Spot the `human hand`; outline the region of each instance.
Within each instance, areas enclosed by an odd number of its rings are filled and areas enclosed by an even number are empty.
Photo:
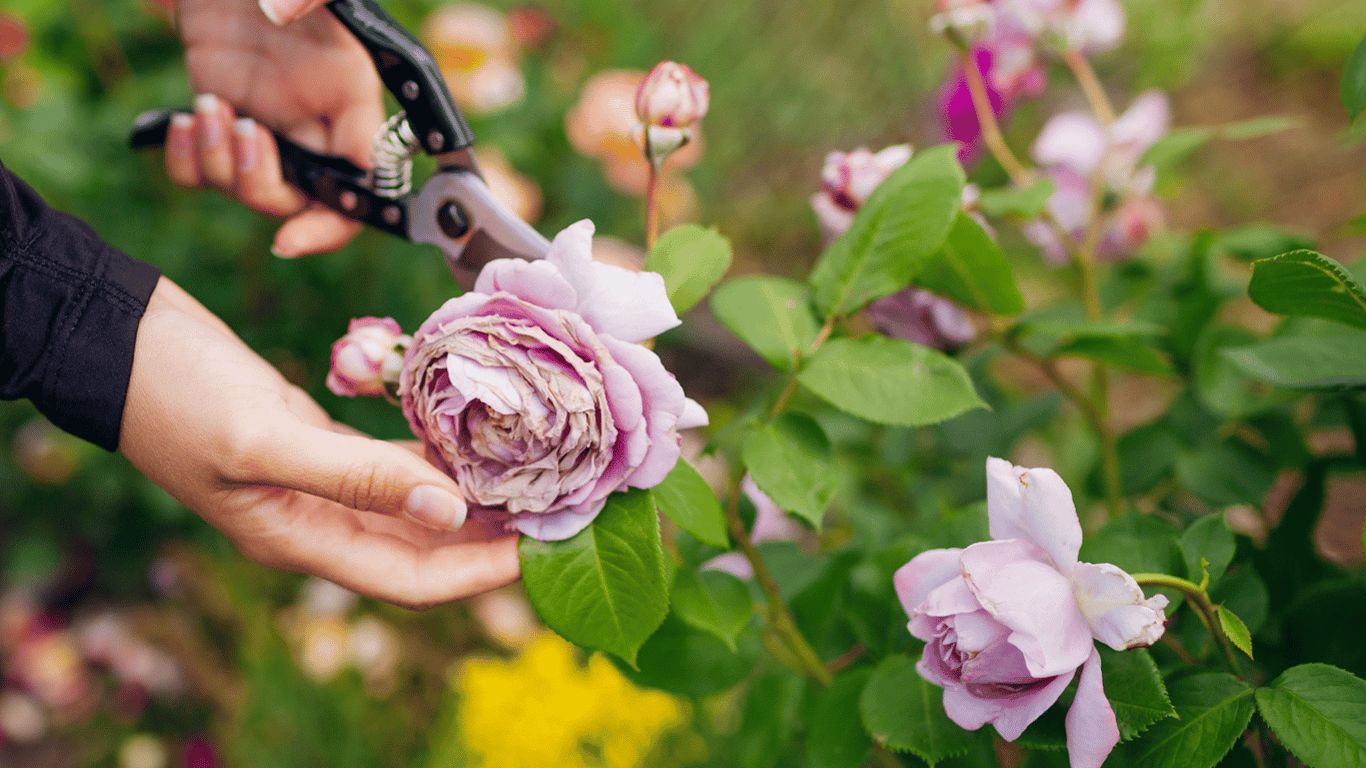
[[[282,178],[277,147],[268,127],[310,150],[347,158],[362,168],[370,167],[370,145],[385,117],[379,78],[365,49],[328,11],[316,10],[325,0],[278,1],[278,26],[272,22],[254,0],[179,0],[178,20],[191,86],[197,95],[194,115],[177,115],[170,124],[165,147],[167,173],[175,182],[188,186],[209,185],[263,213],[288,218],[276,234],[272,251],[285,258],[338,249],[352,238],[362,225],[308,199]]]
[[[231,539],[247,556],[266,565],[320,576],[357,592],[411,608],[421,608],[487,591],[519,577],[516,536],[501,535],[465,518],[465,505],[458,485],[411,450],[361,435],[331,422],[320,406],[247,347],[217,318],[169,280],[161,278],[139,327],[119,449],[140,471]]]

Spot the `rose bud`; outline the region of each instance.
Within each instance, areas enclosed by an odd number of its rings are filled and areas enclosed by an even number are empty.
[[[648,74],[637,90],[635,103],[636,115],[640,121],[648,126],[656,126],[670,128],[686,128],[696,123],[706,114],[709,104],[709,84],[688,67],[671,61],[665,61],[656,65]]]
[[[327,387],[335,394],[348,397],[363,395],[379,396],[385,394],[385,384],[396,382],[401,355],[399,351],[411,342],[411,338],[403,335],[400,326],[391,318],[362,317],[351,320],[346,335],[332,345],[331,370],[326,380]]]
[[[629,487],[648,488],[660,483],[681,455],[678,429],[706,424],[705,412],[685,394],[654,352],[638,344],[678,324],[660,274],[627,270],[591,261],[592,222],[582,221],[558,234],[544,260],[500,259],[485,265],[472,292],[448,301],[423,323],[406,355],[400,386],[403,409],[415,434],[427,444],[429,458],[461,484],[472,516],[544,540],[566,539],[586,527],[602,509],[609,493]]]
[[[910,159],[912,152],[910,145],[892,145],[875,154],[863,146],[849,152],[832,152],[827,155],[821,174],[821,192],[812,197],[811,202],[826,238],[831,240],[843,234],[853,222],[854,215],[881,182]]]
[[[910,618],[909,633],[927,643],[916,668],[923,679],[943,688],[945,712],[959,725],[971,731],[991,722],[1004,740],[1015,741],[1026,727],[1052,706],[1075,678],[1076,695],[1065,719],[1071,768],[1099,768],[1120,738],[1116,716],[1105,694],[1095,639],[1118,651],[1154,643],[1163,635],[1167,599],[1159,594],[1147,599],[1133,577],[1114,565],[1078,562],[1082,531],[1068,487],[1053,470],[1019,468],[1001,459],[987,458],[989,532],[993,539],[961,549],[935,549],[920,554],[896,572],[893,585]]]

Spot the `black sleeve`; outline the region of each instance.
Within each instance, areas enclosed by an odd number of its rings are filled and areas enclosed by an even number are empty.
[[[134,260],[102,241],[86,223],[51,208],[29,187],[0,163],[0,399],[27,398],[56,425],[109,451],[116,451],[138,324],[160,274],[157,268]]]

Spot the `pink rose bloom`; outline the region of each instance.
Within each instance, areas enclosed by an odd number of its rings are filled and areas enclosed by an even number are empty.
[[[698,122],[707,112],[709,105],[709,84],[688,67],[671,61],[663,61],[652,68],[637,90],[635,101],[636,116],[644,125],[671,128],[686,128]]]
[[[331,369],[326,380],[327,387],[335,394],[348,397],[361,395],[378,396],[385,392],[387,362],[390,381],[396,381],[398,367],[402,359],[396,348],[410,341],[409,337],[404,336],[399,325],[391,318],[362,317],[351,320],[346,335],[332,344]]]
[[[977,330],[966,310],[951,300],[917,287],[913,286],[899,292],[876,300],[869,305],[868,313],[875,326],[883,334],[943,350],[953,350],[976,339]]]
[[[1052,37],[1064,46],[1088,55],[1103,53],[1114,49],[1123,37],[1126,21],[1124,9],[1119,0],[1001,0],[1001,13],[1011,17],[1011,23],[1038,39]]]
[[[1030,153],[1054,181],[1055,190],[1048,202],[1048,210],[1062,228],[1079,239],[1091,223],[1093,180],[1099,178],[1105,186],[1104,191],[1118,196],[1118,202],[1108,215],[1098,255],[1110,261],[1130,256],[1166,221],[1162,203],[1152,193],[1156,175],[1152,166],[1139,166],[1143,154],[1170,130],[1170,109],[1166,94],[1153,90],[1140,95],[1106,130],[1093,116],[1078,111],[1057,115],[1045,125]],[[1050,263],[1066,263],[1065,250],[1053,231],[1039,221],[1024,229],[1027,239],[1039,246]]]
[[[664,479],[680,456],[678,429],[707,423],[704,410],[688,398],[654,352],[638,344],[678,324],[660,275],[596,263],[591,259],[592,223],[584,220],[560,232],[543,261],[503,259],[486,264],[471,292],[447,302],[420,327],[407,354],[400,383],[403,410],[415,434],[427,443],[429,456],[462,486],[472,516],[544,540],[560,540],[578,533],[597,516],[612,491],[652,487]]]
[[[750,535],[752,543],[757,544],[772,541],[796,541],[807,531],[802,525],[790,516],[757,487],[750,475],[746,474],[741,485],[743,491],[757,509]],[[753,567],[741,552],[727,552],[704,563],[702,569],[724,570],[745,581],[753,578]]]
[[[1019,468],[1002,459],[987,459],[989,521],[992,540],[957,549],[924,551],[896,572],[893,584],[910,617],[909,632],[927,643],[917,669],[924,679],[944,688],[944,705],[949,718],[970,731],[991,722],[1004,740],[1013,741],[1054,702],[1076,677],[1077,694],[1066,718],[1068,750],[1072,768],[1097,768],[1120,739],[1114,712],[1104,693],[1099,655],[1092,642],[1097,639],[1116,651],[1151,644],[1163,635],[1165,596],[1147,598],[1132,577],[1114,565],[1077,562],[1082,533],[1069,489],[1053,470]]]
[[[912,150],[910,144],[892,145],[874,154],[864,146],[848,152],[832,152],[827,155],[821,173],[821,191],[813,196],[810,201],[827,240],[832,240],[843,234],[853,222],[854,215],[882,181],[911,158]]]

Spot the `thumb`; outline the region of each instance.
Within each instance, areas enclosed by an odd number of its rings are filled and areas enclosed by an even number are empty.
[[[456,530],[464,524],[467,510],[462,491],[454,481],[432,465],[400,446],[358,434],[341,433],[295,421],[289,428],[275,432],[253,451],[252,469],[241,482],[287,488],[334,501],[350,508],[406,517],[424,526],[439,530]]]
[[[309,12],[325,4],[326,0],[259,0],[260,9],[267,18],[275,25],[282,26],[290,23],[300,18]]]

